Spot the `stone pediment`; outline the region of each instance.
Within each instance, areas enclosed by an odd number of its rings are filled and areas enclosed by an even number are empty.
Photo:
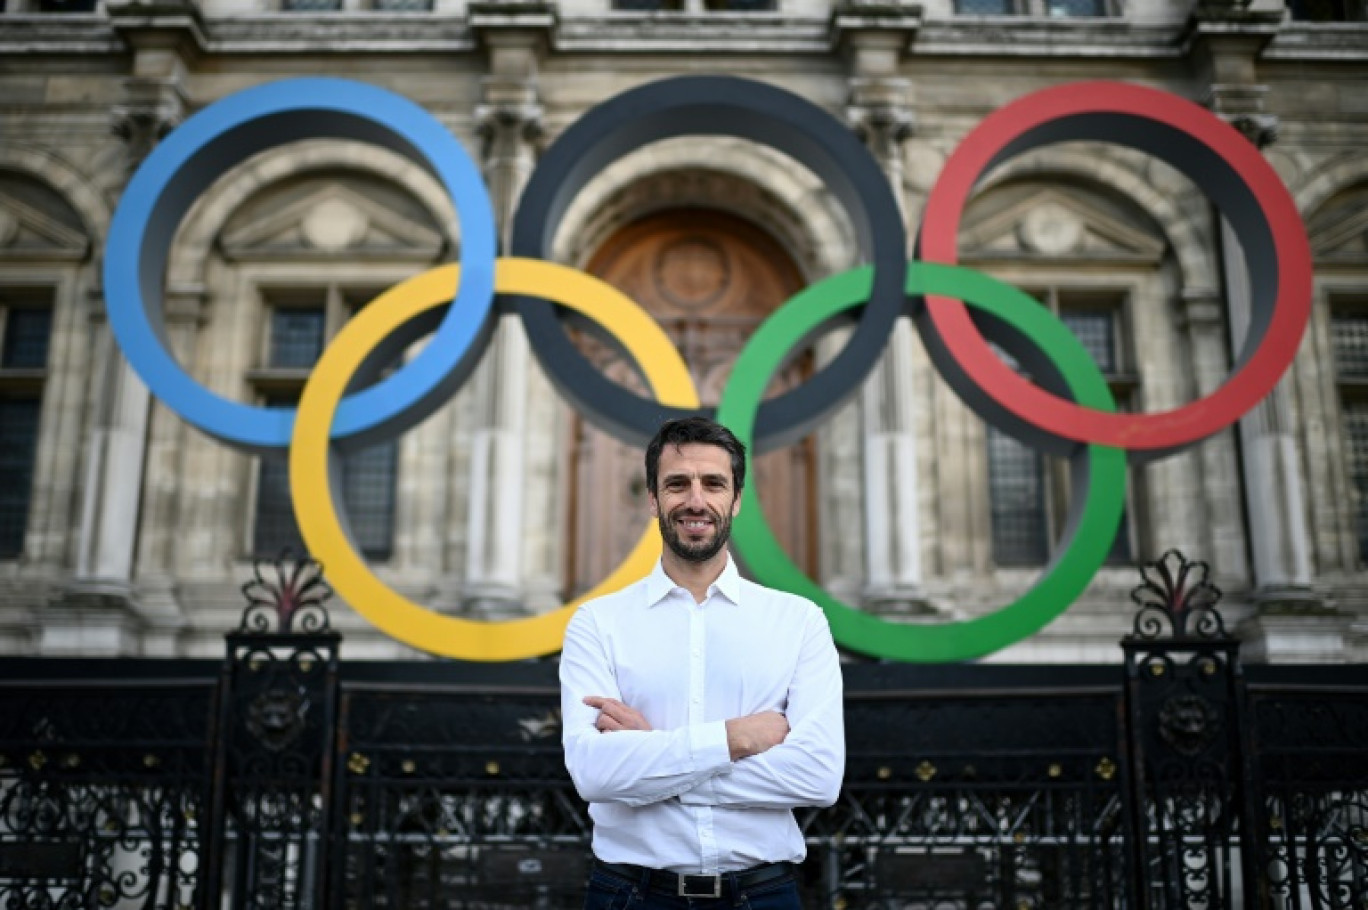
[[[1092,260],[1109,259],[1150,263],[1160,258],[1165,247],[1164,240],[1133,224],[1125,222],[1071,194],[1053,189],[1048,189],[1024,198],[999,211],[968,224],[961,231],[961,251],[964,258],[1025,258],[1042,257]]]
[[[6,194],[0,194],[0,259],[50,259],[79,260],[85,257],[89,248],[88,239],[82,232],[56,219],[33,206]]]
[[[1324,223],[1318,223],[1311,227],[1309,239],[1315,258],[1322,259],[1368,261],[1368,204],[1364,204]]]
[[[341,254],[351,258],[395,258],[429,261],[439,258],[446,242],[438,231],[363,194],[343,186],[331,186],[305,196],[228,230],[220,238],[221,251],[230,260],[255,259],[334,259]]]

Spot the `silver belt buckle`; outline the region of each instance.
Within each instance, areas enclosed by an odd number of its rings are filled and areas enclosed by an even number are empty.
[[[720,874],[715,875],[683,875],[679,876],[677,896],[684,897],[709,898],[721,898],[721,884],[722,878]],[[697,891],[693,890],[694,883],[710,887],[711,891]]]

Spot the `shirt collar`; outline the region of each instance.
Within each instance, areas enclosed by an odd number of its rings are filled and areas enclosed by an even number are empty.
[[[662,562],[658,560],[653,570],[646,578],[646,605],[651,608],[659,603],[678,586],[664,571]],[[740,605],[740,577],[735,563],[728,554],[727,562],[722,572],[710,587],[710,591],[715,590],[734,605]]]

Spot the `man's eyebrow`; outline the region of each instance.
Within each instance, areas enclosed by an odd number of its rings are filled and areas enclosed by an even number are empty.
[[[719,481],[730,482],[730,476],[724,472],[711,472],[698,475],[701,480],[714,482]],[[695,476],[687,472],[674,472],[661,476],[660,482],[665,483],[677,480],[688,480]]]

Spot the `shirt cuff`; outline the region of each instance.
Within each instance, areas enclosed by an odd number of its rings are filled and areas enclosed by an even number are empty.
[[[730,768],[731,763],[725,721],[717,721],[709,723],[692,725],[688,728],[690,749],[696,771],[719,771]]]

